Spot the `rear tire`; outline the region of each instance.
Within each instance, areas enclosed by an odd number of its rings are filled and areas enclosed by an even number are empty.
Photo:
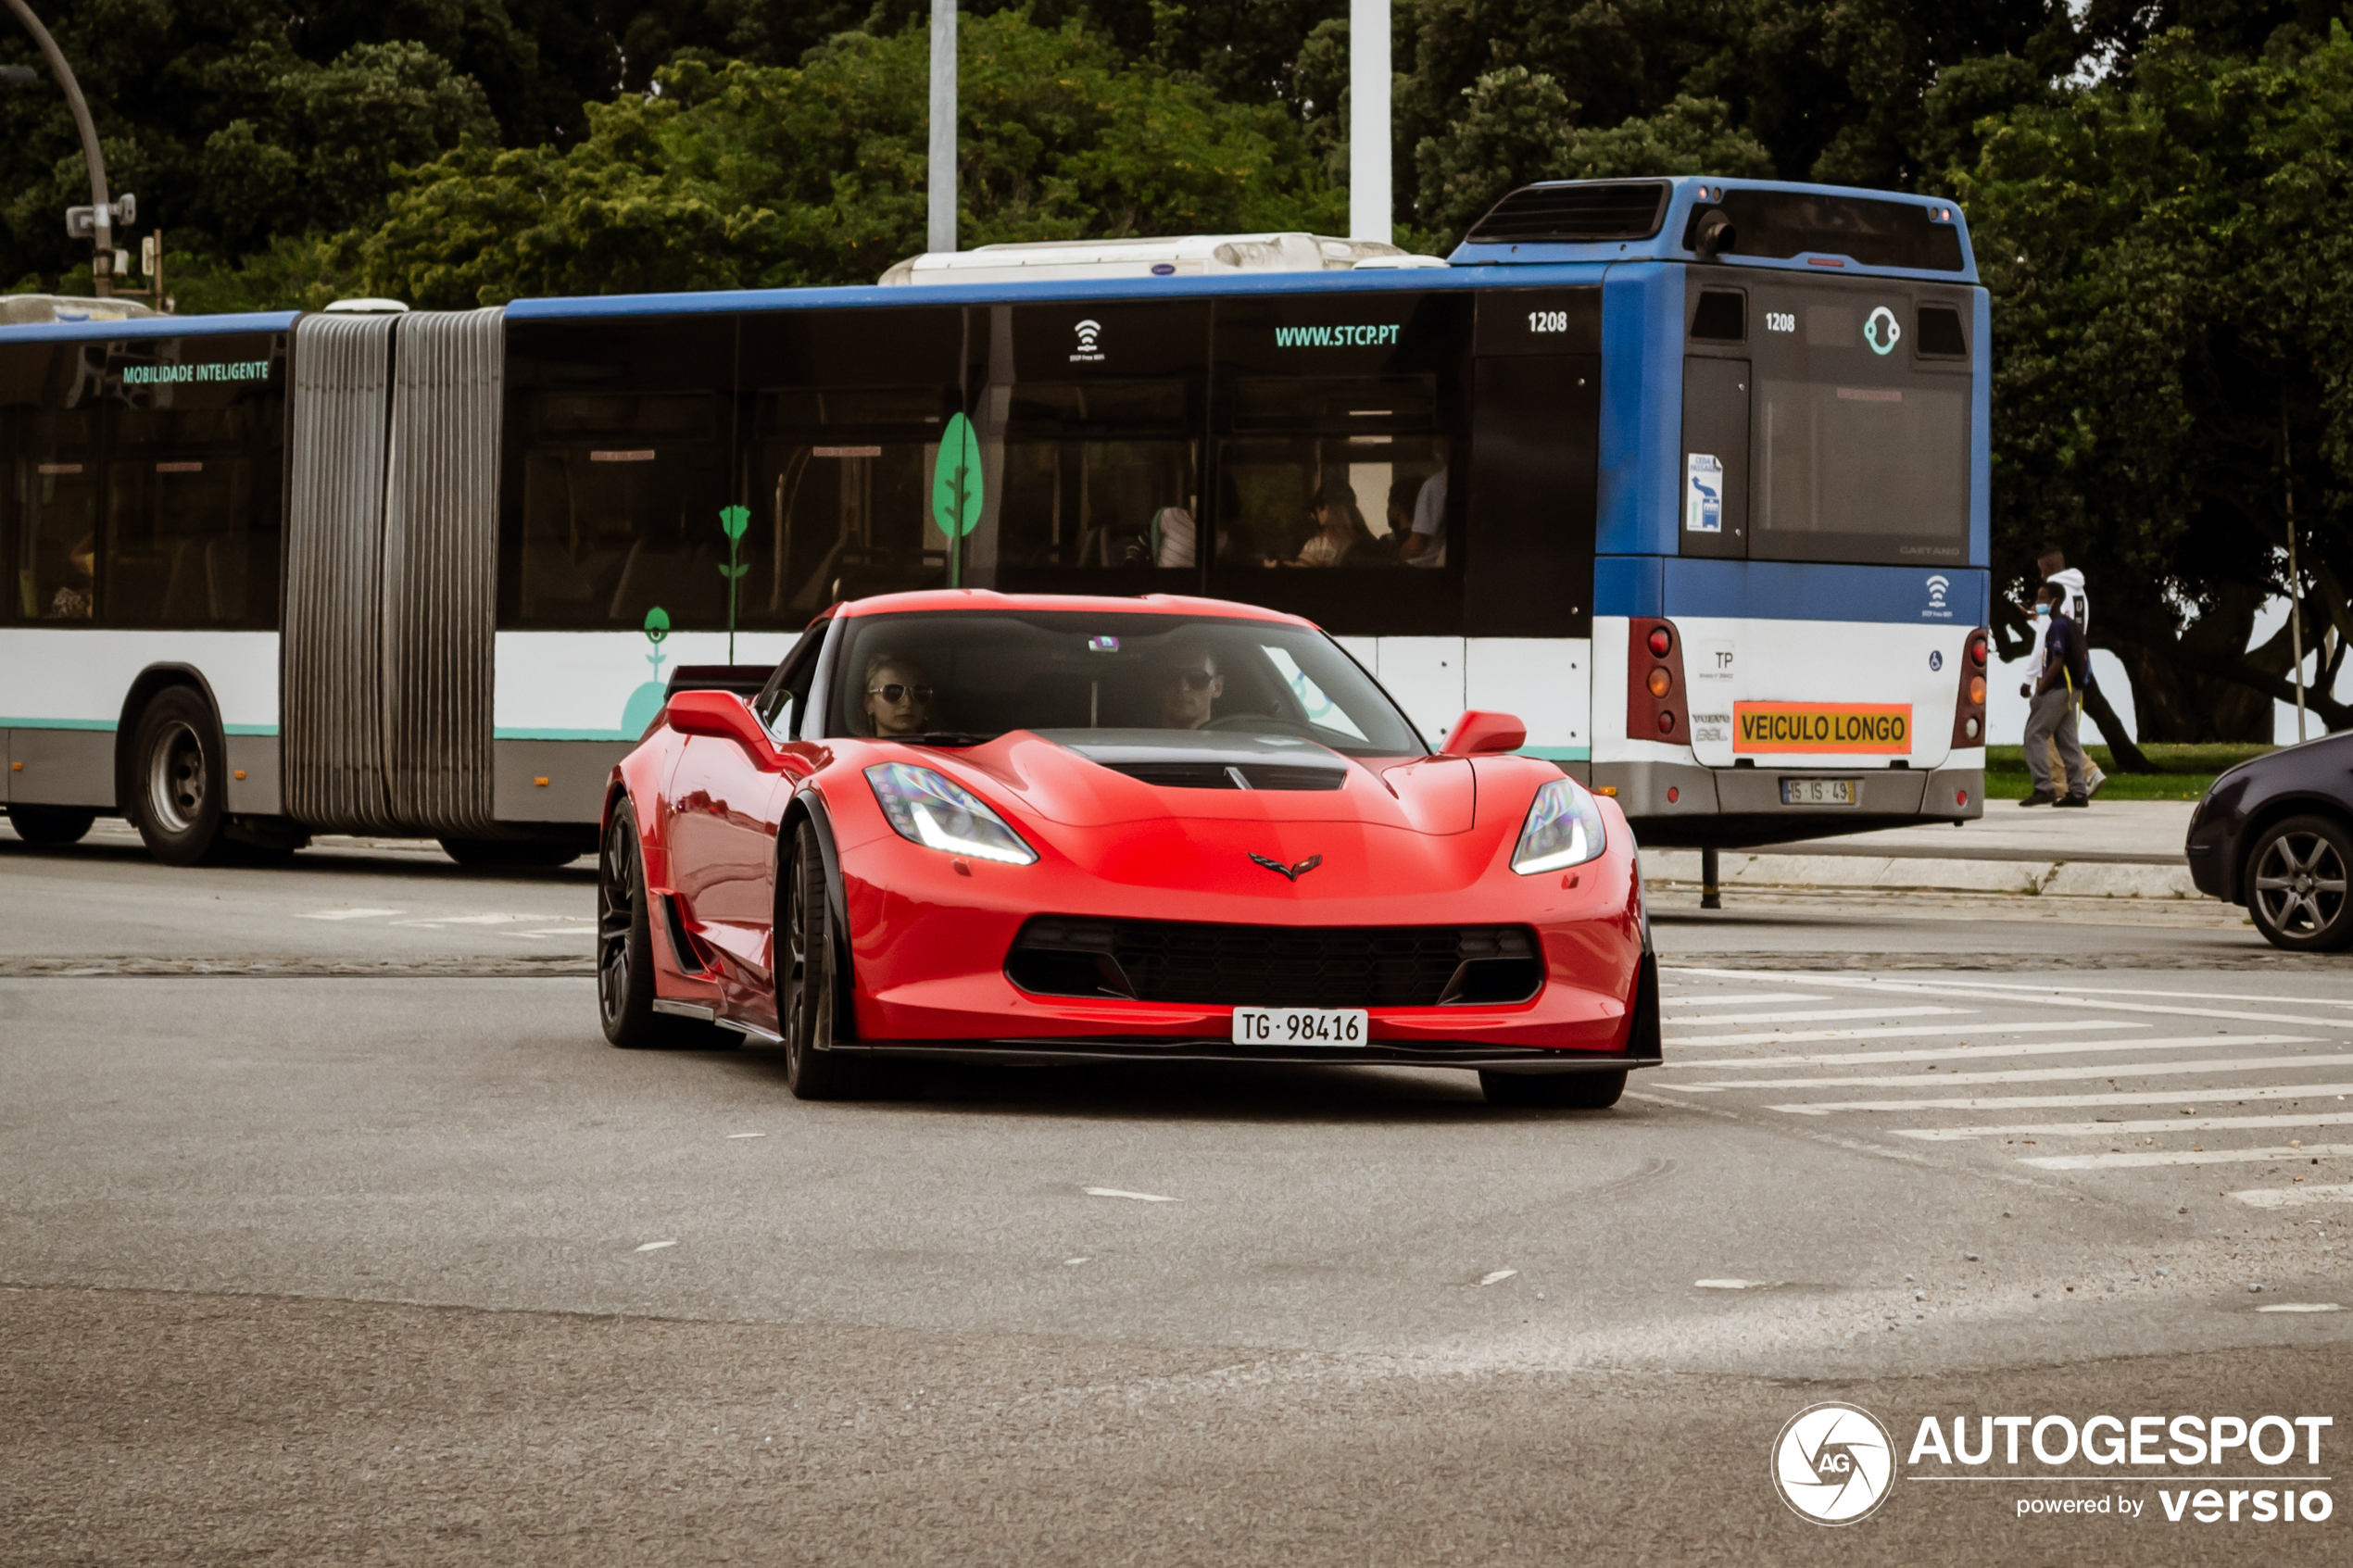
[[[2289,951],[2327,952],[2341,950],[2353,941],[2353,834],[2335,818],[2306,814],[2273,824],[2258,838],[2248,857],[2246,884],[2249,914],[2261,935],[2273,946]]]
[[[89,832],[96,818],[95,810],[77,808],[22,804],[7,807],[8,819],[19,838],[29,845],[45,847],[62,847],[77,843]]]
[[[786,1086],[796,1098],[812,1100],[860,1098],[873,1093],[876,1075],[866,1063],[846,1060],[831,1048],[843,1016],[845,972],[839,958],[844,947],[832,917],[827,883],[815,827],[804,817],[796,825],[784,899],[776,967],[779,1017],[785,1041]]]
[[[1480,1084],[1489,1103],[1501,1106],[1552,1109],[1604,1110],[1612,1107],[1619,1100],[1627,1082],[1627,1071],[1621,1070],[1540,1073],[1517,1073],[1487,1070],[1479,1071]]]
[[[564,866],[591,851],[577,844],[560,841],[442,838],[438,842],[446,854],[456,862],[471,869],[544,869]]]
[[[142,712],[134,731],[126,812],[154,859],[167,865],[190,868],[218,859],[221,848],[227,771],[223,743],[210,704],[194,689],[176,685],[158,691]]]
[[[655,973],[649,909],[640,847],[630,802],[624,797],[616,802],[598,859],[597,957],[599,1022],[610,1044],[624,1048],[723,1049],[735,1044],[735,1035],[700,1021],[654,1012]]]

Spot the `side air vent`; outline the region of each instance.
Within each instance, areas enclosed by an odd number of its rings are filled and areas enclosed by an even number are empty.
[[[1745,295],[1738,290],[1703,290],[1690,330],[1690,338],[1699,341],[1738,343],[1745,340]]]
[[[1917,352],[1923,357],[1965,358],[1968,351],[1958,312],[1955,308],[1934,306],[1921,306],[1918,312]]]
[[[1666,181],[1642,180],[1532,185],[1510,193],[1469,231],[1465,243],[1473,245],[1541,243],[1571,244],[1648,239],[1660,232],[1671,188]]]
[[[1155,761],[1106,764],[1111,770],[1150,784],[1164,788],[1241,789],[1289,791],[1331,791],[1342,788],[1347,775],[1344,768],[1254,763],[1221,764],[1205,761]]]

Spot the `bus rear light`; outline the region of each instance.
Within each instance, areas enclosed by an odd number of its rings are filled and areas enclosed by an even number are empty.
[[[1669,804],[1679,803],[1680,796],[1679,787],[1670,785],[1667,791],[1667,799]]]
[[[1956,791],[1956,807],[1966,807],[1969,800],[1969,793],[1965,788]]]
[[[1680,636],[1671,622],[1659,618],[1629,618],[1627,649],[1627,701],[1625,735],[1630,739],[1655,739],[1670,745],[1690,746],[1691,736],[1687,716],[1673,697],[1685,682]]]
[[[1965,656],[1960,662],[1956,713],[1950,743],[1953,748],[1972,748],[1985,745],[1986,706],[1989,681],[1985,672],[1991,632],[1982,628],[1970,631],[1965,644]]]

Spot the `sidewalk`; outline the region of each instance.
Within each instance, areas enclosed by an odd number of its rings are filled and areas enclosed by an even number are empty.
[[[1831,839],[1720,853],[1719,885],[1876,889],[1916,888],[2020,895],[2196,899],[2182,847],[2196,801],[2095,801],[2089,809],[2023,809],[2009,801],[1988,802],[1984,819],[1960,824],[1907,826]],[[1653,850],[1642,854],[1645,878],[1655,883],[1698,884],[1701,858],[1696,850]]]

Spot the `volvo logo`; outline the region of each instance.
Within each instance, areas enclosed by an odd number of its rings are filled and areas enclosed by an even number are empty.
[[[1311,856],[1292,865],[1288,865],[1277,859],[1252,852],[1248,857],[1252,862],[1283,875],[1294,884],[1299,877],[1315,869],[1322,863],[1323,857],[1319,854]]]

